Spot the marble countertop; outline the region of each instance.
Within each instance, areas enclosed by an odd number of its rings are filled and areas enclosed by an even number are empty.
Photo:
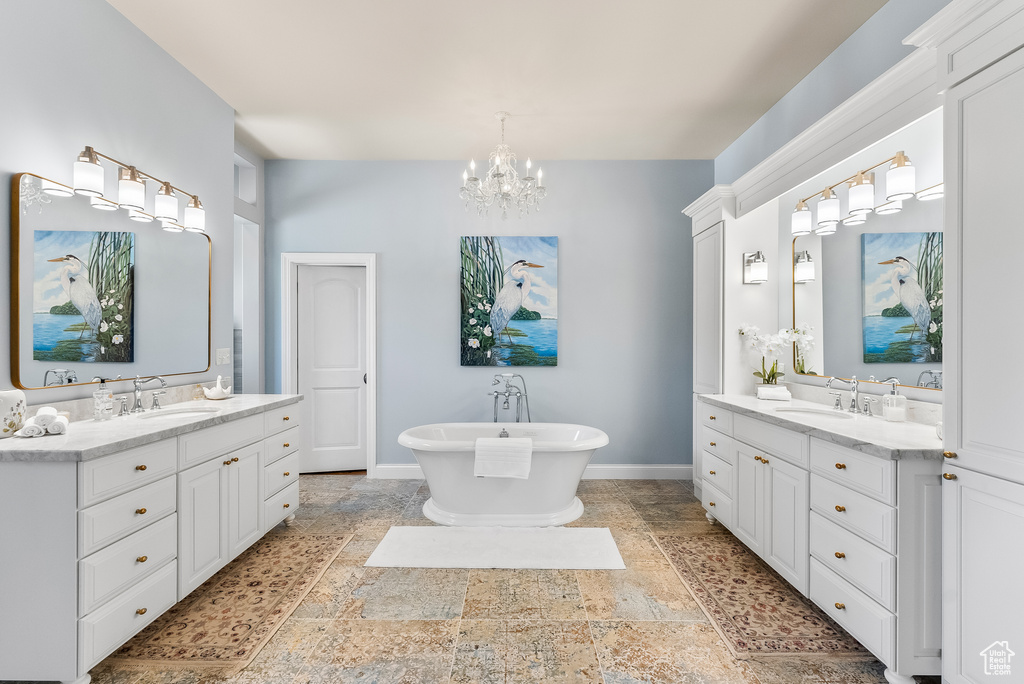
[[[868,454],[891,460],[918,458],[942,459],[943,442],[938,438],[934,426],[908,422],[889,422],[878,416],[850,415],[849,419],[832,415],[828,406],[798,399],[787,401],[760,400],[750,395],[706,395],[698,395],[703,402],[744,415]],[[824,409],[827,413],[776,412],[778,407]]]
[[[191,401],[166,406],[160,410],[168,412],[157,417],[145,418],[156,414],[152,411],[104,421],[86,420],[71,423],[65,435],[51,435],[35,438],[12,437],[0,441],[0,462],[25,461],[54,462],[85,461],[198,430],[218,425],[283,406],[298,403],[303,395],[275,395],[239,394],[220,401],[207,400]],[[215,413],[174,415],[170,410],[210,406],[219,410]]]

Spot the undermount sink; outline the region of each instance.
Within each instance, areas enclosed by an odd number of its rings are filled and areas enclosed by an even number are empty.
[[[799,407],[778,407],[773,410],[778,413],[793,413],[814,415],[827,416],[842,419],[850,419],[854,416],[846,412],[823,408]]]
[[[165,408],[148,411],[139,418],[144,419],[151,419],[169,416],[184,417],[195,417],[217,413],[221,410],[217,407],[203,406],[187,407]]]

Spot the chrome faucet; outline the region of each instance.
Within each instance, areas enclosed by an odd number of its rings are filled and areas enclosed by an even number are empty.
[[[855,375],[848,381],[834,377],[830,377],[826,383],[826,388],[831,389],[833,383],[838,381],[849,386],[851,393],[851,400],[849,412],[854,413],[859,413],[860,411],[858,404],[858,381]]]
[[[492,381],[492,386],[499,385],[504,381],[505,385],[504,391],[496,390],[489,392],[487,396],[493,396],[494,402],[494,422],[498,422],[498,403],[503,397],[502,409],[506,410],[510,408],[510,398],[514,397],[516,401],[516,413],[515,422],[522,422],[522,409],[525,404],[526,411],[526,422],[531,422],[525,379],[521,375],[512,373],[504,373],[495,375]],[[517,376],[521,382],[522,388],[512,382]]]
[[[152,376],[143,380],[137,375],[133,382],[134,388],[134,404],[131,413],[138,413],[145,412],[142,402],[142,389],[143,385],[151,381],[156,380],[161,383],[161,388],[165,388],[167,385],[165,380],[159,376]]]

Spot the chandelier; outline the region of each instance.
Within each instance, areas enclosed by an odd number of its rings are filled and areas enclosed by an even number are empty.
[[[475,161],[471,160],[468,170],[463,172],[463,185],[460,189],[460,198],[465,201],[467,211],[474,205],[479,216],[486,216],[491,205],[496,205],[501,209],[502,219],[507,218],[508,209],[518,207],[520,216],[526,215],[533,206],[539,210],[539,203],[546,195],[546,189],[542,183],[543,171],[538,167],[536,179],[531,174],[532,161],[528,158],[526,162],[526,176],[520,177],[516,168],[517,156],[504,141],[505,120],[512,115],[501,110],[494,115],[501,123],[501,142],[489,156],[489,168],[482,179],[476,177],[476,168]]]

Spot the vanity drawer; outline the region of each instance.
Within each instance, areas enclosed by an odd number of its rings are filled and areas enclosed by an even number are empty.
[[[732,478],[733,466],[721,458],[707,451],[704,450],[702,466],[702,477],[704,482],[711,483],[722,492],[729,496],[732,496]]]
[[[714,406],[702,401],[699,404],[702,424],[712,428],[726,435],[731,435],[733,430],[733,415],[731,411]]]
[[[273,435],[295,426],[299,423],[299,404],[297,403],[270,410],[264,413],[264,429],[267,436]]]
[[[731,463],[735,460],[732,451],[732,438],[706,426],[701,426],[701,445],[703,450],[713,454]]]
[[[895,553],[896,509],[812,473],[810,488],[811,509],[841,526],[854,532],[870,542],[890,553]]]
[[[810,598],[831,617],[885,664],[892,666],[895,648],[895,616],[880,606],[852,585],[812,558],[810,562]]]
[[[295,426],[277,434],[269,437],[265,441],[265,451],[267,463],[272,463],[290,453],[296,452],[300,449],[300,445],[301,436],[299,427]]]
[[[299,483],[295,482],[265,501],[265,523],[268,530],[274,527],[282,520],[289,515],[295,513],[299,505]]]
[[[155,481],[176,472],[177,460],[177,443],[175,439],[167,439],[118,453],[83,462],[79,466],[79,507],[84,508],[116,495]]]
[[[265,487],[266,498],[270,497],[289,485],[298,481],[299,474],[298,470],[300,454],[296,452],[264,467]]]
[[[891,505],[895,505],[895,461],[879,458],[821,440],[811,438],[811,469],[834,481]]]
[[[137,582],[157,570],[170,560],[175,559],[177,552],[177,515],[172,514],[79,562],[79,616],[84,616],[110,599],[120,594]]]
[[[172,606],[177,600],[176,585],[177,563],[173,561],[166,566],[94,612],[78,621],[78,658],[80,672],[87,671]]]
[[[867,541],[833,523],[813,511],[810,515],[810,550],[813,557],[864,592],[871,598],[889,610],[895,610],[895,596],[896,558]]]
[[[156,482],[131,491],[104,502],[78,512],[79,542],[79,557],[83,558],[105,546],[176,511],[176,485],[174,476],[170,476]]]
[[[701,500],[703,507],[713,515],[721,524],[730,529],[733,527],[733,510],[732,499],[719,490],[712,484],[709,481],[705,480],[702,490]]]
[[[178,437],[179,471],[263,439],[263,415],[255,415],[183,435]]]
[[[747,416],[739,415],[734,418],[732,433],[735,439],[764,450],[769,453],[804,468],[808,468],[808,437],[801,433],[788,429],[779,427]]]

